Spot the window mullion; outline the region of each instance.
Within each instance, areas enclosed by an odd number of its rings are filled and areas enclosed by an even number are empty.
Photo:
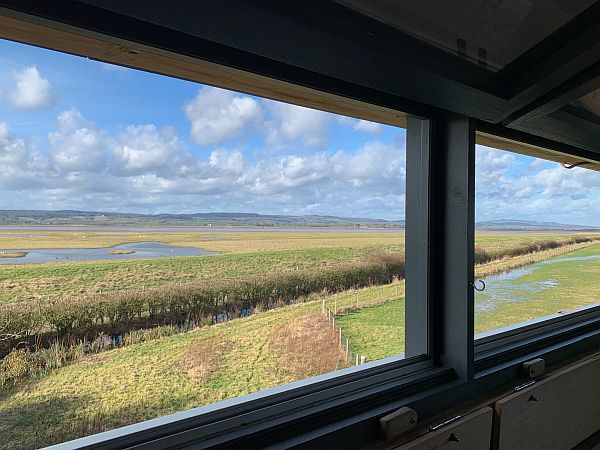
[[[439,118],[435,123],[431,156],[431,245],[430,249],[431,267],[431,293],[433,314],[432,329],[434,336],[433,355],[443,364],[454,369],[460,380],[467,381],[472,380],[474,375],[474,295],[472,285],[474,274],[474,224],[475,134],[473,121],[466,117],[450,113]]]

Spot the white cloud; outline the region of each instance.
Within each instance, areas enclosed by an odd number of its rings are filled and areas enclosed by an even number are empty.
[[[127,176],[157,171],[161,172],[171,170],[183,161],[182,145],[174,129],[169,126],[159,130],[152,124],[145,125],[131,125],[117,138],[113,148],[114,159],[112,169],[117,174]]]
[[[308,147],[316,147],[323,146],[327,143],[328,131],[327,124],[331,115],[325,112],[299,106],[277,102],[269,102],[271,118],[272,119],[265,124],[268,130],[267,142],[276,147],[282,147],[287,146],[295,142],[299,142]]]
[[[587,225],[600,225],[600,173],[582,168],[568,170],[563,168],[557,163],[535,158],[512,154],[504,151],[478,146],[476,156],[476,210],[477,220],[508,218],[542,221],[554,221]]]
[[[39,109],[51,106],[53,102],[51,85],[49,81],[41,76],[35,65],[27,67],[20,71],[14,73],[15,89],[10,96],[14,106],[20,109],[29,110]]]
[[[70,172],[100,172],[105,168],[108,160],[107,153],[107,138],[92,124],[87,123],[81,114],[75,108],[60,113],[57,119],[58,130],[48,134],[48,138],[50,145],[50,157],[54,163],[61,171]]]
[[[383,127],[379,123],[362,120],[358,120],[353,126],[355,130],[373,134],[381,133]]]
[[[237,94],[233,92],[211,87],[202,87],[195,99],[185,104],[184,109],[186,115],[191,124],[190,135],[194,142],[201,145],[219,144],[227,141],[240,134],[248,127],[257,124],[261,116],[261,110],[257,101],[250,97]]]
[[[5,123],[0,123],[0,188],[5,190],[22,189],[33,189],[37,188],[45,183],[44,179],[49,172],[47,160],[40,154],[28,143],[24,139],[13,136],[10,132],[8,125]],[[52,180],[48,180],[48,184],[51,184]],[[12,196],[8,197],[12,200]]]
[[[405,155],[404,146],[393,143],[384,143],[376,141],[366,143],[360,150],[354,153],[339,151],[332,157],[335,172],[342,182],[358,187],[369,186],[383,186],[396,191],[404,192],[405,178]]]
[[[379,134],[383,131],[384,127],[382,124],[361,119],[356,119],[346,116],[337,116],[337,121],[341,126],[346,127],[350,127],[355,130],[360,132],[372,134]]]
[[[340,151],[333,153],[322,151],[285,154],[275,152],[254,160],[237,149],[218,148],[206,155],[186,152],[174,130],[168,128],[160,130],[153,125],[130,125],[122,133],[112,136],[88,121],[75,109],[61,113],[57,119],[57,129],[49,134],[50,152],[41,154],[22,139],[11,136],[5,124],[0,124],[0,187],[13,193],[2,197],[0,208],[60,208],[157,212],[236,211],[296,214],[327,214],[402,218],[404,205],[404,147],[396,143],[370,142],[357,149]]]

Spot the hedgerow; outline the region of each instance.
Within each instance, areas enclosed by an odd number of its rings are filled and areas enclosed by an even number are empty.
[[[214,323],[249,314],[253,308],[268,309],[290,303],[319,292],[334,293],[353,288],[390,283],[396,278],[404,278],[404,260],[397,256],[380,262],[357,263],[314,270],[274,273],[251,278],[226,280],[192,284],[140,289],[77,297],[64,297],[51,299],[35,304],[27,303],[11,304],[0,306],[0,350],[3,356],[17,345],[29,345],[55,341],[58,337],[64,342],[71,340],[75,343],[84,338],[92,339],[103,333],[110,335],[122,335],[133,330],[186,322],[203,323]]]

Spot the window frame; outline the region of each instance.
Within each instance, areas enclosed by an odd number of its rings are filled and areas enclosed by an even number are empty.
[[[423,231],[418,238],[419,248],[426,251],[418,266],[427,270],[427,285],[418,288],[427,295],[427,310],[420,310],[420,318],[427,317],[427,348],[430,356],[401,359],[393,357],[225,401],[181,412],[56,445],[56,449],[79,448],[163,448],[169,445],[204,447],[217,443],[221,448],[255,448],[282,442],[311,443],[318,448],[331,443],[365,444],[377,438],[379,417],[401,406],[410,406],[419,412],[419,421],[424,421],[461,402],[472,400],[486,390],[517,383],[522,380],[521,363],[533,357],[544,357],[548,366],[559,364],[598,348],[600,344],[600,310],[595,309],[529,326],[516,332],[509,330],[499,339],[475,340],[473,334],[473,293],[468,284],[473,280],[474,176],[475,131],[479,130],[500,137],[549,148],[565,155],[588,158],[590,152],[497,125],[492,125],[348,82],[261,60],[221,46],[162,29],[155,33],[127,34],[119,21],[113,32],[97,27],[103,23],[95,16],[85,29],[54,21],[51,15],[45,18],[2,8],[0,14],[5,38],[198,82],[211,83],[227,88],[246,92],[254,85],[253,94],[393,125],[404,122],[403,111],[427,121],[428,128],[420,134],[429,141],[429,162],[420,161],[416,166],[427,169],[415,190],[427,198],[425,215],[419,215],[419,221],[428,224],[425,246]]]
[[[146,445],[149,441],[161,448],[201,441],[203,445],[234,439],[241,426],[249,434],[253,428],[275,427],[304,420],[312,427],[323,422],[323,412],[343,406],[346,413],[356,413],[357,404],[360,410],[368,409],[375,398],[392,398],[454,380],[453,370],[436,365],[429,352],[430,345],[429,264],[429,186],[430,120],[408,116],[406,132],[406,185],[406,211],[413,211],[415,220],[409,220],[406,212],[405,239],[418,244],[406,248],[406,280],[415,277],[405,293],[405,317],[415,314],[417,327],[406,329],[407,345],[411,345],[406,357],[398,355],[287,384],[119,428],[56,445],[55,449],[82,448],[120,448],[124,446]],[[408,333],[417,333],[408,340]]]
[[[481,375],[502,371],[508,365],[516,360],[525,361],[550,350],[559,350],[563,347],[568,348],[574,341],[595,338],[595,330],[600,330],[600,303],[583,306],[579,311],[566,314],[555,313],[476,335],[474,339],[474,349],[475,371]],[[528,154],[527,147],[531,147],[535,157],[544,158],[545,153],[551,160],[590,159],[590,153],[572,148],[567,145],[506,128],[478,122],[476,126],[476,133],[481,132],[487,139],[487,143],[497,139],[496,144],[506,139],[508,147],[518,147],[518,151],[509,149],[505,150],[495,144],[494,147],[511,153]],[[600,157],[596,156],[596,161],[600,163]]]
[[[418,244],[406,249],[406,271],[416,275],[405,296],[406,317],[415,314],[406,358],[395,356],[334,372],[161,417],[58,444],[52,447],[57,449],[78,448],[122,448],[126,446],[161,447],[204,441],[234,441],[240,429],[248,430],[278,427],[286,428],[299,420],[306,421],[308,429],[323,424],[323,412],[344,406],[346,415],[367,411],[378,405],[430,388],[436,388],[455,379],[454,370],[439,365],[432,356],[434,343],[431,337],[432,308],[430,304],[430,280],[429,273],[430,249],[429,216],[430,204],[429,187],[430,181],[431,115],[423,116],[422,111],[432,112],[430,108],[407,105],[413,114],[399,111],[402,105],[380,106],[377,99],[349,98],[343,95],[344,86],[341,82],[338,87],[343,93],[322,93],[324,98],[319,100],[312,89],[292,84],[295,93],[304,93],[305,97],[293,95],[294,103],[342,115],[354,114],[358,118],[405,127],[407,136],[406,209],[412,212],[416,220],[406,220],[405,240]],[[279,82],[271,98],[283,101],[291,101],[280,94],[282,89]],[[86,32],[87,40],[96,38],[95,34]],[[260,89],[268,89],[268,84],[261,83]],[[232,69],[222,67],[224,73],[230,73]],[[72,27],[64,26],[65,31],[72,32]],[[48,21],[42,20],[43,26],[48,26]],[[211,69],[222,69],[213,65]],[[281,435],[287,437],[288,430]]]

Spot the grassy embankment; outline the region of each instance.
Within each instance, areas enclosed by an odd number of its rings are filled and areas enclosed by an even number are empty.
[[[229,398],[343,368],[348,365],[343,349],[339,348],[338,336],[321,313],[322,298],[309,302],[280,308],[214,326],[83,357],[78,363],[66,366],[40,379],[27,381],[0,393],[0,435],[6,448],[27,449],[62,441]],[[339,309],[356,307],[357,297],[360,308],[380,302],[382,298],[397,299],[403,296],[402,282],[365,289],[349,291],[326,298],[328,302],[336,302]],[[402,347],[388,349],[396,354]]]

